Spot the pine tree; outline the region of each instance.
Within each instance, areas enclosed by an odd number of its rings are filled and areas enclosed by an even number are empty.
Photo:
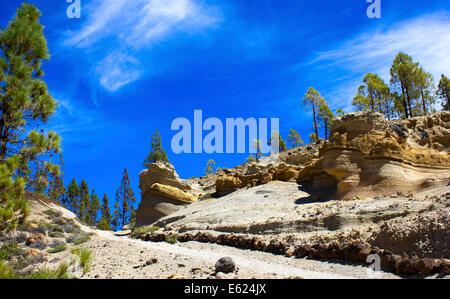
[[[311,87],[310,87],[305,95],[303,99],[303,106],[308,109],[312,109],[311,110],[313,114],[313,122],[316,136],[319,136],[318,131],[318,125],[317,120],[318,110],[320,106],[320,102],[324,100],[318,91]]]
[[[434,80],[432,75],[424,70],[422,67],[417,67],[415,75],[415,81],[420,94],[422,115],[427,115],[431,111],[430,108],[434,101],[433,95],[435,94]]]
[[[93,190],[90,198],[89,213],[89,218],[90,222],[88,223],[92,226],[97,226],[98,212],[100,208],[100,201],[97,194],[96,195],[95,190]]]
[[[341,117],[345,115],[345,113],[342,109],[338,108],[335,112],[334,114],[338,116],[339,117]]]
[[[328,130],[331,126],[333,122],[334,118],[334,115],[329,107],[327,102],[323,99],[322,99],[319,104],[318,116],[318,120],[323,123],[324,131],[324,139],[327,140],[328,138]]]
[[[161,140],[158,130],[157,129],[152,137],[151,148],[151,150],[148,155],[145,159],[143,165],[143,167],[148,168],[151,164],[159,161],[164,162],[169,162],[168,157],[167,159],[167,154],[163,148],[162,149]]]
[[[42,61],[49,58],[48,50],[43,31],[43,26],[38,22],[41,14],[37,8],[31,4],[25,2],[17,11],[16,15],[4,30],[0,30],[0,179],[2,183],[0,191],[0,229],[10,229],[15,227],[19,221],[23,221],[29,209],[26,202],[22,200],[23,190],[27,188],[32,191],[38,182],[40,192],[44,190],[43,186],[48,186],[48,173],[57,173],[59,169],[48,161],[49,156],[60,152],[60,139],[58,135],[51,131],[46,134],[44,130],[38,128],[40,124],[45,124],[55,111],[57,104],[48,92],[47,85],[41,79],[44,74],[41,68]]]
[[[117,230],[120,225],[121,213],[120,208],[120,204],[118,200],[117,199],[117,192],[116,195],[116,201],[114,207],[114,216],[111,223],[114,231],[118,231]]]
[[[318,139],[316,134],[314,133],[312,133],[309,135],[310,143],[313,143],[317,141]]]
[[[256,161],[255,156],[251,155],[246,159],[246,162],[251,162],[249,163]]]
[[[304,144],[303,140],[302,140],[300,135],[293,129],[291,129],[287,137],[287,140],[288,142],[291,146],[293,148],[300,146]]]
[[[80,205],[80,189],[74,177],[71,182],[67,187],[66,194],[66,198],[67,204],[70,210],[77,215],[79,215]]]
[[[90,195],[89,188],[87,182],[83,179],[80,184],[80,206],[79,215],[78,215],[80,219],[88,224],[91,223],[90,214],[89,216],[90,202]]]
[[[446,76],[442,75],[438,87],[437,93],[438,97],[442,100],[443,104],[443,109],[448,111],[449,109],[450,111],[450,80]]]
[[[413,62],[411,57],[404,53],[399,53],[396,57],[390,70],[391,74],[391,84],[394,86],[399,86],[401,91],[403,106],[402,108],[405,118],[413,117],[414,93],[414,86],[415,74],[417,67],[418,69],[419,64]]]
[[[256,156],[256,161],[259,161],[262,156],[263,158],[262,148],[262,144],[260,140],[259,139],[255,139],[254,141],[253,139],[253,143],[252,145],[253,147],[256,151],[255,158]]]
[[[120,214],[122,227],[129,223],[131,214],[134,208],[134,203],[135,205],[136,199],[134,193],[131,187],[131,184],[129,178],[127,169],[125,168],[123,175],[122,181],[120,186],[116,193],[116,202],[119,202],[121,207]]]
[[[24,176],[27,182],[24,188],[42,193],[48,185],[48,173],[57,173],[59,168],[47,161],[50,156],[60,152],[60,138],[56,133],[51,131],[46,134],[39,128],[39,124],[45,124],[56,109],[57,103],[48,92],[46,83],[40,79],[44,74],[41,68],[42,60],[47,60],[49,56],[46,42],[43,32],[43,26],[38,22],[41,14],[36,7],[25,2],[17,11],[16,16],[0,34],[0,162],[4,162],[7,157],[20,154],[19,175]]]
[[[389,90],[389,88],[382,79],[375,74],[369,74],[364,75],[363,82],[364,84],[359,87],[357,95],[353,99],[352,105],[359,111],[376,111],[380,113],[384,113],[385,108],[386,104],[389,99],[386,95]]]
[[[212,159],[210,159],[207,163],[206,167],[204,171],[206,175],[211,174],[213,174],[215,171],[215,166],[216,164],[214,160]]]
[[[109,206],[109,200],[106,193],[104,196],[102,200],[101,211],[101,217],[99,222],[97,226],[98,229],[105,230],[111,230],[111,226],[112,218]]]
[[[22,177],[12,178],[13,175],[20,163],[20,156],[14,156],[13,157],[7,158],[4,164],[0,164],[0,231],[4,230],[8,231],[15,228],[17,224],[21,222],[26,218],[30,211],[30,209],[26,200],[21,198],[24,192],[25,181]]]
[[[278,147],[279,152],[283,152],[283,151],[287,150],[286,144],[285,143],[278,131],[273,131],[272,134],[271,138],[269,138],[267,143],[269,146],[272,145],[272,140],[274,140],[278,139]]]
[[[50,182],[49,191],[48,189],[47,195],[49,198],[59,202],[65,207],[69,206],[67,201],[66,194],[66,189],[64,185],[64,173],[61,171],[59,174],[52,175],[52,179]],[[63,158],[62,154],[60,154],[60,169],[62,170],[64,165]]]

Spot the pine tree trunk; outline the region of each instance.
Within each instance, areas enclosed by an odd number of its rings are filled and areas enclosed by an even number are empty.
[[[423,106],[423,114],[426,115],[427,115],[426,105],[425,100],[423,89],[421,89],[422,102]]]
[[[313,103],[313,118],[315,130],[316,137],[317,139],[319,138],[317,125],[316,118],[316,114],[314,102]]]
[[[411,99],[410,99],[408,86],[409,85],[405,84],[405,87],[407,102],[409,110],[409,114],[411,118],[413,117],[411,105]]]
[[[408,113],[408,109],[406,99],[405,91],[405,87],[403,81],[401,81],[401,85],[403,100],[403,104],[405,113],[405,117],[408,118],[409,118]]]

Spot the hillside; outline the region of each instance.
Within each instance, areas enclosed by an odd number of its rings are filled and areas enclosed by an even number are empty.
[[[281,154],[277,163],[267,163],[267,159],[245,164],[197,179],[181,180],[171,165],[158,163],[141,173],[142,199],[137,217],[137,224],[162,227],[164,232],[141,234],[140,238],[153,241],[163,240],[172,234],[179,234],[179,239],[186,241],[194,240],[291,255],[295,250],[300,251],[296,256],[315,256],[319,259],[342,259],[361,262],[373,251],[384,250],[388,257],[383,265],[386,270],[404,274],[439,272],[447,273],[450,236],[448,224],[450,192],[450,162],[449,158],[450,138],[450,113],[444,112],[402,121],[387,121],[382,114],[374,112],[349,113],[336,121],[330,132],[330,140],[289,150]],[[311,254],[307,246],[317,246],[326,251],[344,243],[353,243],[362,250],[366,247],[366,253],[355,257],[346,257],[347,248],[341,248],[342,254]],[[416,264],[427,258],[440,259],[426,271]],[[273,243],[279,244],[279,249],[270,248]],[[395,262],[402,257],[405,262]]]
[[[371,112],[349,114],[336,121],[331,130],[330,140],[318,142],[281,153],[277,162],[271,163],[268,158],[242,165],[203,177],[184,180],[179,178],[173,166],[167,163],[154,163],[140,175],[141,201],[133,231],[113,232],[99,230],[85,225],[71,212],[45,197],[32,193],[25,194],[33,213],[17,229],[9,233],[2,232],[0,240],[3,258],[18,275],[42,274],[78,278],[358,278],[368,278],[367,258],[376,255],[380,260],[379,277],[392,278],[425,277],[435,278],[448,277],[450,270],[449,256],[450,176],[449,147],[450,113],[440,113],[404,121],[387,121],[381,114]],[[237,267],[227,275],[214,268],[216,261],[225,256],[231,257]]]

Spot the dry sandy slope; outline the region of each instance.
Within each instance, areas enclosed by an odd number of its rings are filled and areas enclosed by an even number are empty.
[[[64,217],[74,219],[83,231],[96,233],[91,240],[77,247],[92,248],[92,259],[91,270],[82,278],[110,278],[114,279],[123,278],[167,278],[174,273],[189,278],[207,278],[211,276],[215,262],[221,257],[228,256],[234,260],[239,269],[237,273],[237,278],[284,278],[293,277],[333,279],[344,278],[367,278],[367,267],[360,265],[316,261],[301,259],[294,259],[267,253],[240,249],[212,244],[205,244],[196,242],[180,243],[175,244],[146,242],[124,236],[115,236],[113,232],[97,230],[78,222],[74,214],[60,206],[53,203],[40,200],[31,201],[33,212],[30,218],[46,220],[46,216],[43,212],[50,209],[62,212]],[[54,267],[68,258],[69,250],[49,256],[47,266]],[[399,278],[389,273],[381,273],[382,278]],[[148,260],[157,259],[155,264],[145,265]]]

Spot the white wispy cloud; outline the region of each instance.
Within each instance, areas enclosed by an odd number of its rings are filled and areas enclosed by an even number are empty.
[[[341,106],[349,107],[351,99],[355,94],[364,74],[369,72],[378,74],[387,82],[390,78],[390,68],[395,57],[400,51],[411,55],[414,61],[418,62],[438,80],[441,74],[450,72],[450,57],[449,53],[450,45],[450,13],[437,13],[425,15],[412,19],[392,24],[384,28],[370,31],[343,42],[334,49],[317,53],[315,57],[308,65],[316,67],[322,72],[343,72],[352,79],[342,80],[336,80],[333,85],[333,90],[327,93],[331,101]],[[346,104],[342,105],[343,100]]]
[[[159,42],[169,39],[180,33],[189,34],[194,34],[219,22],[221,18],[217,8],[203,5],[197,0],[117,0],[111,1],[95,0],[83,7],[83,15],[87,18],[78,32],[66,32],[65,46],[80,48],[91,52],[100,53],[95,69],[101,85],[109,91],[115,91],[127,84],[138,79],[145,72],[139,66],[142,61],[138,58],[148,56],[152,47]]]

